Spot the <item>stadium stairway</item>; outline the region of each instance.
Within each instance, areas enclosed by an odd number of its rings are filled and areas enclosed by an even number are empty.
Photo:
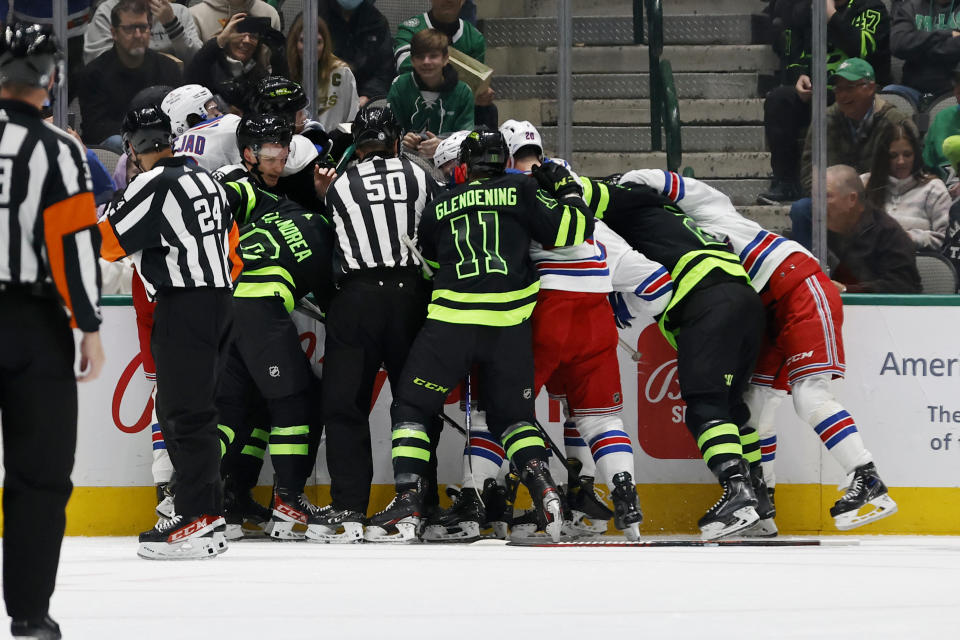
[[[763,43],[762,0],[665,0],[664,5],[664,56],[672,63],[682,124],[683,166],[693,168],[695,176],[724,191],[745,214],[774,231],[789,227],[788,208],[755,206],[757,194],[768,185],[769,153],[765,150],[762,95],[771,87],[779,62],[769,45]],[[666,153],[650,151],[648,48],[633,44],[632,0],[572,0],[574,29],[573,72],[573,164],[584,175],[604,175],[641,167],[666,167]],[[484,0],[478,4],[487,46],[487,64],[495,69],[494,87],[501,118],[528,119],[541,129],[548,152],[555,146],[557,114],[556,89],[556,0]]]

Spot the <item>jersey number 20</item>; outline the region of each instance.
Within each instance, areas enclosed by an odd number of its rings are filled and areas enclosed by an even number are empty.
[[[474,243],[478,239],[484,255],[483,268],[486,273],[498,273],[507,274],[507,265],[499,253],[499,220],[497,211],[476,211],[476,217],[480,227],[471,228],[471,214],[465,213],[450,219],[451,228],[460,260],[456,265],[458,279],[462,279],[477,276],[481,271],[480,262],[477,258],[477,252],[474,248]],[[483,236],[479,238],[471,238],[474,234]]]

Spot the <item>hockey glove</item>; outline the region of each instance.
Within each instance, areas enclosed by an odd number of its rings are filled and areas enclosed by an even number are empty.
[[[623,329],[631,326],[631,320],[635,318],[630,312],[624,299],[622,292],[611,292],[608,296],[614,315],[615,321],[618,328]]]
[[[578,182],[565,167],[553,162],[546,162],[532,169],[531,173],[543,189],[554,195],[558,199],[571,195],[582,198],[582,188]]]

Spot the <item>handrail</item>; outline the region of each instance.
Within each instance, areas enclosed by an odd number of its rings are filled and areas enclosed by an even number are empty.
[[[681,123],[679,113],[679,105],[670,61],[662,58],[664,45],[662,0],[644,0],[642,4],[635,0],[634,7],[635,43],[638,37],[636,32],[638,20],[642,27],[643,5],[645,5],[648,25],[646,42],[648,46],[650,83],[650,115],[651,147],[652,151],[663,151],[664,128],[667,148],[667,166],[670,171],[679,171],[682,159]]]
[[[681,127],[678,99],[676,93],[671,63],[666,58],[660,61],[660,73],[663,83],[663,114],[666,131],[667,163],[668,171],[679,172],[682,161],[682,150]]]

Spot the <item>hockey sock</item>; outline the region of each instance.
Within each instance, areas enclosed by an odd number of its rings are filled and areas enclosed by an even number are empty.
[[[744,396],[744,400],[748,405],[750,413],[749,425],[757,430],[759,437],[761,460],[764,476],[764,480],[768,487],[773,488],[776,483],[774,466],[777,442],[775,416],[777,410],[787,394],[785,391],[762,385],[750,384]]]
[[[609,416],[578,415],[576,419],[577,429],[589,444],[591,454],[596,466],[596,479],[612,488],[614,476],[618,473],[627,472],[633,475],[634,469],[634,457],[631,442],[618,415]]]
[[[431,449],[430,438],[423,424],[412,422],[398,422],[393,425],[392,434],[392,453],[393,469],[395,478],[405,474],[413,474],[423,478],[428,472]]]
[[[487,427],[484,412],[477,411],[473,414],[469,441],[464,447],[463,488],[482,488],[486,479],[491,478],[497,478],[505,457],[505,452],[499,440],[492,435]]]
[[[218,433],[220,441],[220,446],[221,460],[224,458],[228,450],[234,441],[235,439],[235,431],[229,426],[222,424],[218,424]]]
[[[760,464],[761,458],[759,436],[756,430],[748,426],[739,427],[740,440],[743,458],[749,465],[751,470]]]
[[[267,449],[270,435],[265,429],[255,428],[252,431],[247,441],[241,449],[241,458],[252,458],[259,461],[261,465]]]
[[[596,465],[592,454],[583,436],[579,430],[575,421],[571,420],[567,420],[564,424],[564,447],[568,458],[573,458],[579,461],[581,465],[580,475],[594,477],[596,473]]]
[[[829,375],[819,375],[797,381],[793,386],[794,405],[798,415],[812,427],[828,451],[848,475],[857,468],[872,461],[871,453],[866,450],[853,418],[834,397],[829,387]]]
[[[152,460],[151,471],[155,485],[169,482],[173,471],[172,462],[167,451],[165,442],[159,423],[155,423],[151,425],[152,439]]]
[[[277,484],[281,487],[298,491],[302,491],[309,469],[307,468],[309,444],[309,425],[273,426],[269,438],[269,450],[274,468],[277,473]]]
[[[700,425],[697,429],[695,435],[698,447],[706,464],[715,474],[719,475],[719,470],[725,463],[742,458],[742,447],[740,441],[740,434],[737,425],[720,420],[713,420]]]
[[[500,438],[505,450],[507,457],[517,469],[523,469],[524,465],[531,460],[536,459],[543,461],[547,460],[546,444],[538,428],[528,422],[518,422],[504,429]]]

